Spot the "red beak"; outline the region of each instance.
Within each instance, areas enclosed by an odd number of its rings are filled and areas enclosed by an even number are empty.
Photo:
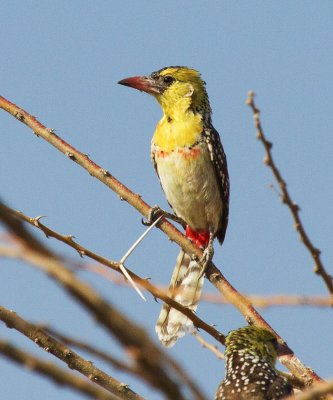
[[[134,76],[136,77],[132,77],[126,78],[118,82],[119,84],[131,87],[141,91],[143,91],[152,95],[162,94],[161,93],[162,87],[155,80],[150,77],[142,76]]]

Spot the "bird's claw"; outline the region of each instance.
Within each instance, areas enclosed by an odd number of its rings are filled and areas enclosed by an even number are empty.
[[[201,268],[200,277],[202,277],[203,276],[209,264],[212,260],[214,255],[214,250],[213,243],[214,235],[210,234],[209,242],[203,253],[203,255],[199,261],[200,266],[201,264]]]
[[[141,221],[143,225],[148,226],[152,225],[156,220],[157,218],[162,216],[172,220],[182,225],[183,226],[185,226],[185,222],[180,218],[173,214],[166,211],[162,209],[159,206],[155,205],[149,210],[149,212],[146,220],[145,221],[142,217]]]
[[[148,215],[146,220],[145,221],[142,217],[141,221],[144,226],[150,226],[159,216],[164,215],[165,211],[162,210],[159,206],[155,205],[149,210],[149,211]]]

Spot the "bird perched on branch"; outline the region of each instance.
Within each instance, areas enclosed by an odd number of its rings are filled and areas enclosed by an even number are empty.
[[[226,339],[226,349],[225,353],[226,363],[226,375],[217,390],[215,400],[278,400],[292,394],[292,387],[285,377],[282,377],[275,368],[275,363],[277,356],[278,343],[276,337],[270,332],[262,328],[252,326],[248,326],[230,332]]]
[[[169,288],[168,295],[184,306],[195,312],[203,286],[203,273],[202,264],[206,264],[211,260],[213,253],[213,240],[216,236],[221,245],[224,240],[228,221],[229,199],[229,181],[226,157],[218,133],[212,125],[210,105],[204,82],[198,71],[187,67],[173,66],[164,68],[147,76],[139,76],[123,79],[119,83],[145,92],[155,97],[163,109],[163,117],[158,123],[151,144],[151,155],[154,166],[167,199],[175,214],[186,223],[185,235],[204,251],[204,262],[200,263],[191,259],[190,255],[180,251]],[[189,330],[193,329],[193,323],[180,312],[164,304],[155,329],[162,344],[168,347],[172,345]]]

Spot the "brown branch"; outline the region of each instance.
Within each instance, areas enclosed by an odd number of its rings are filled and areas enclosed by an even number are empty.
[[[331,307],[331,300],[328,296],[306,295],[294,295],[286,294],[266,295],[244,294],[242,295],[255,307],[263,308],[280,307],[300,306],[321,307],[319,308]],[[92,264],[80,262],[78,263],[74,262],[73,265],[76,270],[79,269],[85,270],[99,275],[116,285],[130,287],[129,283],[120,276],[112,271],[105,269],[104,267],[97,264]],[[231,304],[218,293],[208,292],[204,292],[201,296],[200,301],[211,303],[226,305],[230,305]],[[167,293],[168,288],[165,286],[157,284],[155,285],[158,289]]]
[[[248,98],[246,102],[252,109],[255,126],[257,130],[257,137],[263,144],[265,151],[264,163],[270,168],[281,190],[281,200],[290,210],[294,222],[294,226],[299,235],[301,241],[307,249],[312,257],[315,264],[314,271],[317,275],[321,276],[324,281],[331,296],[331,304],[333,307],[333,281],[332,276],[327,273],[322,262],[320,257],[321,251],[313,245],[304,227],[299,214],[300,208],[292,199],[287,188],[287,184],[278,169],[273,159],[272,152],[272,143],[267,140],[263,131],[260,119],[260,111],[254,103],[254,92],[250,91],[248,94]]]
[[[53,363],[44,361],[24,351],[20,350],[6,341],[0,340],[0,353],[14,362],[51,379],[57,384],[66,386],[92,399],[109,400],[120,400],[120,398],[112,394],[108,393],[103,389],[95,385],[90,383],[86,380],[57,366]]]
[[[85,342],[61,333],[53,328],[45,325],[35,325],[39,328],[42,329],[46,332],[52,336],[56,338],[66,345],[74,347],[81,350],[106,362],[114,368],[118,370],[132,374],[138,376],[142,378],[141,372],[137,367],[129,365],[122,361],[112,356],[107,352],[105,350],[99,349]]]
[[[223,353],[218,350],[217,346],[213,345],[209,343],[197,332],[193,332],[192,334],[197,340],[201,345],[202,347],[207,349],[213,352],[218,359],[223,359],[225,358]]]
[[[331,398],[330,394],[333,394],[333,379],[330,380],[326,382],[319,383],[315,385],[306,391],[297,395],[294,397],[289,397],[285,399],[288,400],[322,400]]]
[[[187,376],[180,366],[154,344],[144,330],[126,318],[86,284],[81,281],[59,261],[54,254],[50,256],[29,249],[30,240],[28,231],[21,235],[25,229],[20,220],[21,227],[11,221],[14,217],[9,208],[0,203],[0,219],[4,220],[11,231],[18,235],[23,247],[19,249],[2,247],[0,252],[4,255],[21,259],[41,269],[54,279],[63,287],[93,315],[118,341],[127,350],[128,354],[152,386],[166,394],[169,398],[185,399],[181,392],[181,386],[173,380],[176,375],[191,391],[194,399],[201,400],[206,398],[198,388]],[[170,366],[178,372],[174,375],[169,373]],[[6,221],[2,216],[3,212],[8,214]]]
[[[119,263],[114,261],[109,260],[95,253],[74,240],[72,235],[63,235],[47,227],[41,223],[39,217],[33,218],[25,215],[21,212],[16,211],[0,203],[0,220],[2,214],[1,209],[3,208],[5,213],[9,213],[15,217],[16,217],[43,231],[47,237],[52,237],[66,244],[74,249],[82,256],[86,256],[116,271],[120,272]],[[184,307],[174,300],[167,296],[166,292],[157,288],[147,280],[140,277],[126,267],[127,270],[132,279],[152,294],[155,298],[159,298],[169,305],[185,314],[190,319],[197,328],[204,330],[221,343],[224,344],[224,335],[198,317],[197,315],[187,308]]]
[[[8,328],[13,328],[20,332],[31,340],[41,348],[66,363],[70,369],[75,370],[88,377],[91,381],[107,390],[118,398],[126,400],[143,400],[143,398],[134,392],[125,385],[94,366],[91,362],[85,360],[72,350],[52,337],[39,327],[26,321],[12,311],[0,306],[0,319],[5,323]]]
[[[135,208],[143,215],[147,217],[151,208],[142,200],[140,196],[132,192],[109,173],[90,160],[88,156],[78,151],[55,134],[52,129],[48,129],[44,126],[34,117],[19,107],[0,96],[0,107],[31,128],[34,133],[42,137],[47,141],[72,160],[76,162],[89,172],[89,174],[97,178],[118,194],[121,199],[125,200]],[[284,344],[284,353],[280,357],[280,361],[294,374],[303,380],[307,385],[311,385],[315,381],[321,381],[318,375],[311,369],[302,364],[292,351],[286,344],[252,306],[248,300],[243,296],[230,284],[212,262],[206,271],[206,276],[215,287],[223,294],[225,298],[237,308],[243,315],[248,322],[258,325],[270,330],[275,333],[280,342]],[[170,223],[164,219],[157,226],[189,254],[194,255],[200,258],[203,253],[183,235]],[[181,309],[171,305],[177,309]]]
[[[251,295],[243,294],[250,301],[253,306],[261,308],[278,307],[284,306],[288,307],[293,306],[301,306],[324,307],[331,307],[331,300],[326,296],[316,296],[294,295],[285,294],[273,295]],[[213,303],[222,304],[228,304],[228,302],[224,299],[214,293],[203,293],[202,300]]]
[[[137,376],[144,379],[144,377],[141,370],[134,366],[126,364],[107,353],[103,350],[99,350],[86,343],[62,334],[52,328],[46,327],[45,330],[62,341],[64,343],[81,349],[105,361],[111,365],[115,368],[129,373]],[[170,363],[173,367],[178,375],[188,386],[192,388],[193,393],[197,392],[200,393],[198,389],[196,384],[194,384],[188,376],[183,369],[179,368],[178,364],[174,363],[170,358]]]

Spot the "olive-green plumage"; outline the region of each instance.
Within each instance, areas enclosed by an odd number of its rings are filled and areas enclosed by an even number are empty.
[[[226,361],[226,374],[224,379],[219,386],[214,400],[279,400],[293,393],[292,388],[287,379],[281,376],[275,368],[275,363],[277,355],[278,342],[274,335],[270,332],[262,328],[251,326],[247,326],[230,332],[226,339],[226,349],[225,353]]]

